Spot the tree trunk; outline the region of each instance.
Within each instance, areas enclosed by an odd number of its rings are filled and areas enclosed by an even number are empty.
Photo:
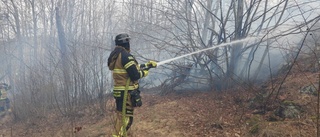
[[[56,22],[58,33],[60,49],[60,54],[61,56],[63,77],[64,85],[64,92],[65,104],[67,108],[67,110],[70,110],[71,108],[71,104],[70,93],[71,87],[68,85],[71,85],[70,80],[70,72],[68,62],[68,56],[67,45],[64,30],[62,25],[61,20],[59,13],[59,9],[60,8],[56,7]]]

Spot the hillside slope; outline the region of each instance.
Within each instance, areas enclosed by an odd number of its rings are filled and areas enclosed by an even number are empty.
[[[236,91],[223,92],[225,93],[207,92],[192,92],[176,94],[175,93],[165,96],[154,95],[145,93],[143,96],[143,106],[135,110],[135,114],[134,123],[130,131],[130,136],[137,137],[226,137],[255,136],[316,136],[316,125],[307,109],[300,118],[286,119],[271,122],[267,120],[267,114],[262,115],[258,114],[253,114],[254,110],[248,108],[249,99],[250,93],[240,93]],[[28,121],[23,123],[7,123],[2,120],[0,132],[2,136],[32,136],[36,137],[41,136],[68,137],[66,136],[85,137],[106,137],[111,134],[113,127],[113,118],[112,114],[114,104],[111,98],[107,104],[109,109],[106,116],[86,115],[76,119],[72,122],[66,118],[62,119],[53,118],[51,119],[40,119],[36,121]],[[314,100],[316,96],[309,95],[310,99]],[[10,118],[6,117],[8,122]]]
[[[298,91],[304,86],[316,83],[318,78],[316,73],[306,72],[305,73],[290,75],[282,86],[277,101],[271,102],[272,106],[276,106],[280,102],[291,103],[296,104],[301,107],[301,112],[297,117],[289,118],[285,118],[275,115],[275,110],[279,107],[271,107],[264,113],[257,113],[260,109],[249,107],[259,102],[253,102],[257,92],[264,90],[268,93],[272,91],[271,83],[262,89],[247,91],[236,89],[232,91],[218,92],[196,92],[174,93],[164,96],[146,93],[142,94],[143,100],[143,106],[135,110],[134,124],[130,130],[130,136],[135,137],[254,137],[259,136],[263,137],[292,136],[307,137],[316,136],[316,118],[317,96],[313,94],[306,94]],[[113,114],[114,103],[111,97],[107,102],[107,112],[103,115],[97,115],[89,110],[80,113],[84,115],[71,118],[64,118],[53,114],[44,118],[39,118],[23,122],[12,122],[10,115],[7,115],[1,118],[0,129],[0,136],[25,137],[87,137],[109,137],[112,131],[114,118]],[[280,83],[281,79],[274,81],[276,85]]]

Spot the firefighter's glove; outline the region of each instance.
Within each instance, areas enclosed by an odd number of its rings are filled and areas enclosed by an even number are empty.
[[[145,77],[148,75],[149,72],[146,68],[145,70],[141,70],[141,74],[143,74],[140,76]]]
[[[134,107],[138,107],[142,106],[142,102],[140,94],[140,91],[138,90],[134,90],[130,92],[132,105]]]
[[[157,66],[157,62],[153,61],[150,61],[145,64],[146,68],[156,68]]]

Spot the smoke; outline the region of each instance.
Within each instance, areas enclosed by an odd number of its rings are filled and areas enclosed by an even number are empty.
[[[146,88],[156,87],[161,85],[165,85],[171,88],[176,91],[184,91],[188,90],[193,91],[206,91],[211,90],[216,88],[220,89],[221,84],[225,80],[222,78],[226,70],[222,63],[214,64],[211,65],[211,68],[200,67],[193,62],[187,61],[188,59],[186,57],[202,52],[206,51],[211,52],[210,50],[216,48],[231,45],[240,42],[247,42],[246,45],[250,44],[255,43],[260,40],[264,41],[258,45],[257,49],[254,53],[254,57],[250,65],[245,63],[252,58],[249,58],[250,50],[243,52],[238,68],[235,72],[236,76],[243,81],[258,83],[263,82],[270,78],[278,73],[279,69],[287,63],[288,54],[292,53],[292,48],[297,46],[301,39],[303,35],[301,34],[294,34],[281,37],[273,37],[271,40],[266,37],[262,40],[261,37],[251,37],[241,40],[223,44],[213,47],[208,48],[162,61],[158,62],[158,66],[155,70],[151,70],[150,76],[140,83],[144,83]],[[221,72],[214,71],[213,67],[220,67]],[[190,68],[187,72],[182,70],[184,68]],[[251,68],[247,69],[243,70],[243,68]]]

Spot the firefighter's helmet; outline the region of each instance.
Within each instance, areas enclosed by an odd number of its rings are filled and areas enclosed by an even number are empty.
[[[120,34],[118,34],[115,38],[115,44],[117,45],[121,45],[129,43],[130,38],[128,34],[124,33]]]

